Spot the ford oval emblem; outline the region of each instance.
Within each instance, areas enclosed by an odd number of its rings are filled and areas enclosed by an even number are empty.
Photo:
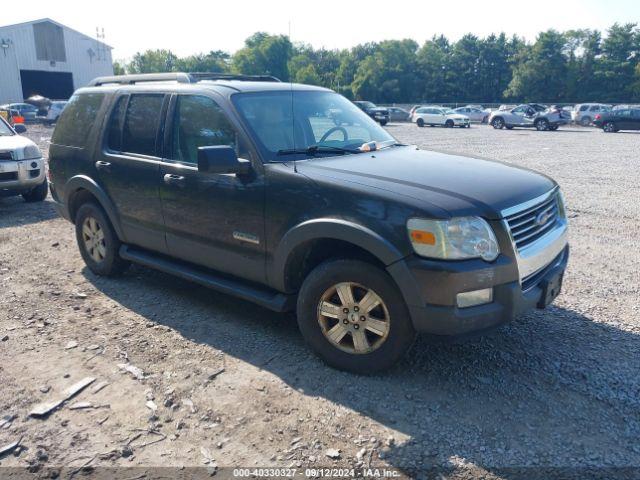
[[[552,216],[550,212],[544,211],[543,211],[536,216],[535,221],[536,225],[541,226],[545,225],[549,220]]]

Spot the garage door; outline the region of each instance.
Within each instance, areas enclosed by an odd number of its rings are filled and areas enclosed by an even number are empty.
[[[20,70],[23,98],[26,99],[34,95],[40,95],[52,99],[68,99],[74,92],[72,72],[56,72],[29,70]]]

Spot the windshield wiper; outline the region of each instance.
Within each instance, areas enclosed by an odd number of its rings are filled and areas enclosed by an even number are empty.
[[[348,154],[352,154],[363,153],[362,150],[356,149],[351,149],[339,147],[329,146],[316,145],[312,145],[302,149],[282,149],[277,152],[277,155],[282,156],[280,155],[302,154],[311,155],[313,156],[319,153],[327,153]]]

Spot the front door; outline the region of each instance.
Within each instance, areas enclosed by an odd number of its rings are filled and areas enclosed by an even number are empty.
[[[172,98],[165,144],[167,152],[161,168],[161,199],[166,231],[166,241],[171,255],[190,262],[258,282],[265,282],[264,211],[264,179],[262,166],[257,157],[249,151],[238,126],[233,124],[213,96],[181,94]],[[229,145],[234,147],[239,157],[251,160],[253,167],[249,175],[199,173],[197,167],[198,146]]]
[[[166,247],[159,191],[162,135],[162,118],[168,102],[168,96],[156,93],[141,93],[128,95],[124,94],[117,98],[111,112],[105,132],[104,147],[100,152],[94,165],[99,183],[109,196],[118,212],[126,242],[166,254]]]

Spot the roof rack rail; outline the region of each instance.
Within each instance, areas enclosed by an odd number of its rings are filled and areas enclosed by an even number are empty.
[[[99,77],[92,80],[87,86],[99,86],[111,84],[130,85],[145,82],[163,82],[174,81],[180,83],[196,83],[203,80],[233,80],[248,81],[271,82],[281,82],[277,77],[266,75],[251,75],[235,74],[213,73],[203,73],[197,72],[191,73],[175,72],[169,73],[137,74]]]

